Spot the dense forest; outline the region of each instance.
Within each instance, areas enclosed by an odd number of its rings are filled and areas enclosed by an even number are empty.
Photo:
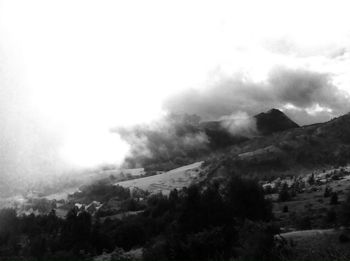
[[[143,247],[143,260],[226,260],[233,258],[268,260],[277,258],[277,253],[274,244],[274,236],[278,231],[274,225],[270,202],[264,198],[264,191],[255,181],[241,178],[234,175],[227,185],[212,184],[206,187],[192,186],[179,190],[174,190],[167,196],[160,194],[150,195],[144,203],[135,202],[136,208],[144,210],[137,215],[127,216],[120,220],[102,219],[103,214],[92,216],[88,211],[81,211],[74,207],[70,210],[64,219],[58,218],[53,210],[48,215],[34,216],[17,216],[13,209],[4,209],[0,211],[0,250],[1,260],[89,260],[94,256],[119,249],[121,254],[134,248]],[[119,188],[118,192],[130,201],[128,188],[123,191]],[[120,254],[114,260],[127,259],[127,257]]]

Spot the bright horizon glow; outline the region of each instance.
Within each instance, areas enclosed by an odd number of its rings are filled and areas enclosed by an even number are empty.
[[[30,108],[38,122],[58,137],[59,154],[63,161],[76,166],[91,166],[103,163],[116,163],[121,161],[128,151],[127,145],[114,133],[109,132],[110,128],[151,121],[163,115],[162,102],[171,95],[187,88],[201,88],[206,86],[216,77],[225,77],[240,71],[255,81],[264,81],[270,69],[277,65],[286,65],[293,67],[333,73],[335,82],[343,89],[350,87],[350,77],[347,72],[350,59],[335,61],[328,58],[331,51],[349,43],[349,30],[344,30],[350,22],[346,2],[320,1],[117,1],[62,0],[58,1],[42,0],[25,1],[9,0],[0,2],[0,52],[4,54],[4,65],[10,69],[9,77],[17,78],[16,88],[22,93],[25,108]]]

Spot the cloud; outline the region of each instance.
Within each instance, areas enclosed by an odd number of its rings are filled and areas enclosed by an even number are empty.
[[[246,112],[249,116],[274,108],[278,108],[290,115],[293,120],[300,124],[309,124],[321,121],[324,121],[348,112],[350,108],[350,100],[348,94],[333,84],[331,75],[303,69],[293,69],[282,67],[275,67],[269,74],[266,81],[262,82],[254,82],[243,75],[237,74],[232,77],[225,77],[208,87],[200,89],[193,89],[180,93],[175,96],[169,98],[163,105],[165,110],[176,113],[185,113],[196,114],[206,119],[216,119],[226,115],[239,112]]]
[[[42,122],[34,111],[32,106],[25,99],[26,93],[25,89],[19,88],[16,81],[7,77],[9,71],[4,65],[1,69],[0,80],[1,89],[0,102],[0,176],[1,180],[0,189],[0,195],[10,193],[14,191],[25,191],[34,181],[43,180],[48,180],[53,176],[61,173],[67,169],[65,164],[60,160],[57,149],[60,145],[61,141],[55,130],[47,123]]]
[[[299,37],[299,42],[297,39],[286,36],[282,36],[278,37],[273,37],[262,40],[262,46],[268,51],[272,53],[277,54],[289,56],[293,56],[297,58],[304,58],[321,56],[326,58],[333,59],[343,56],[347,52],[347,48],[350,39],[344,38],[346,39],[339,38],[335,39],[329,38],[319,42],[318,43],[314,42],[311,44],[303,43]]]
[[[221,117],[220,120],[222,127],[226,128],[232,135],[235,135],[247,137],[251,137],[257,135],[258,133],[257,127],[256,120],[254,117],[250,117],[247,113],[243,112],[238,112],[230,115]]]
[[[197,156],[204,151],[207,151],[209,142],[207,135],[198,128],[199,118],[195,116],[187,115],[178,115],[170,114],[154,122],[126,128],[118,128],[115,130],[130,146],[131,150],[125,162],[129,163],[129,167],[149,166],[153,164],[172,163],[168,166],[174,167],[173,163],[178,164],[184,164],[191,160],[192,156]]]

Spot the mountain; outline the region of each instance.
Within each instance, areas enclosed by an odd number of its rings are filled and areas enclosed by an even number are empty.
[[[212,154],[216,155],[222,151],[226,151],[232,146],[243,144],[248,145],[251,140],[253,144],[260,137],[266,137],[267,141],[269,136],[295,129],[299,129],[297,124],[291,120],[282,112],[276,109],[271,110],[245,119],[239,119],[239,120],[228,118],[216,121],[208,121],[200,122],[199,116],[183,115],[174,115],[165,119],[161,128],[140,127],[124,130],[119,133],[123,139],[130,143],[131,147],[135,145],[135,137],[146,141],[143,146],[150,152],[146,154],[135,147],[131,156],[126,159],[127,166],[134,168],[138,166],[142,166],[148,171],[155,171],[160,170],[167,171],[193,162],[200,161]],[[264,155],[263,150],[258,155]],[[232,127],[239,130],[234,132]],[[279,151],[272,148],[273,151]],[[245,158],[249,158],[246,154]]]
[[[205,121],[200,123],[200,128],[205,132],[209,139],[212,148],[219,148],[226,147],[232,145],[241,143],[248,140],[252,138],[249,132],[246,136],[244,132],[234,135],[233,136],[225,126],[225,120],[218,120],[216,121]],[[272,109],[267,112],[260,113],[252,117],[256,122],[256,129],[259,135],[265,136],[277,132],[284,131],[289,129],[298,128],[299,126],[282,112],[276,109]]]
[[[270,111],[261,113],[254,116],[256,120],[257,130],[263,135],[268,135],[272,133],[286,130],[299,127],[299,125],[297,124],[285,115],[284,113],[277,109],[271,109]]]
[[[222,175],[217,170],[223,168],[227,170],[244,174],[257,174],[261,176],[268,175],[279,175],[282,173],[294,173],[300,170],[320,168],[331,166],[343,166],[350,163],[350,113],[323,123],[316,124],[295,128],[291,128],[281,132],[276,132],[271,135],[256,137],[247,141],[231,146],[228,151],[206,162],[210,169],[210,178]],[[272,113],[278,115],[278,112]]]

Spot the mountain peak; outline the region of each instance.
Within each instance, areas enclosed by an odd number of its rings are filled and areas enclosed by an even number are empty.
[[[300,126],[293,121],[281,111],[277,109],[273,108],[267,112],[263,112],[258,114],[254,116],[257,122],[257,128],[260,133],[264,135],[268,135],[275,132],[282,131],[293,128],[296,128]]]
[[[265,113],[269,114],[270,112],[270,114],[274,113],[275,114],[285,114],[283,112],[278,109],[274,108],[271,109]]]

